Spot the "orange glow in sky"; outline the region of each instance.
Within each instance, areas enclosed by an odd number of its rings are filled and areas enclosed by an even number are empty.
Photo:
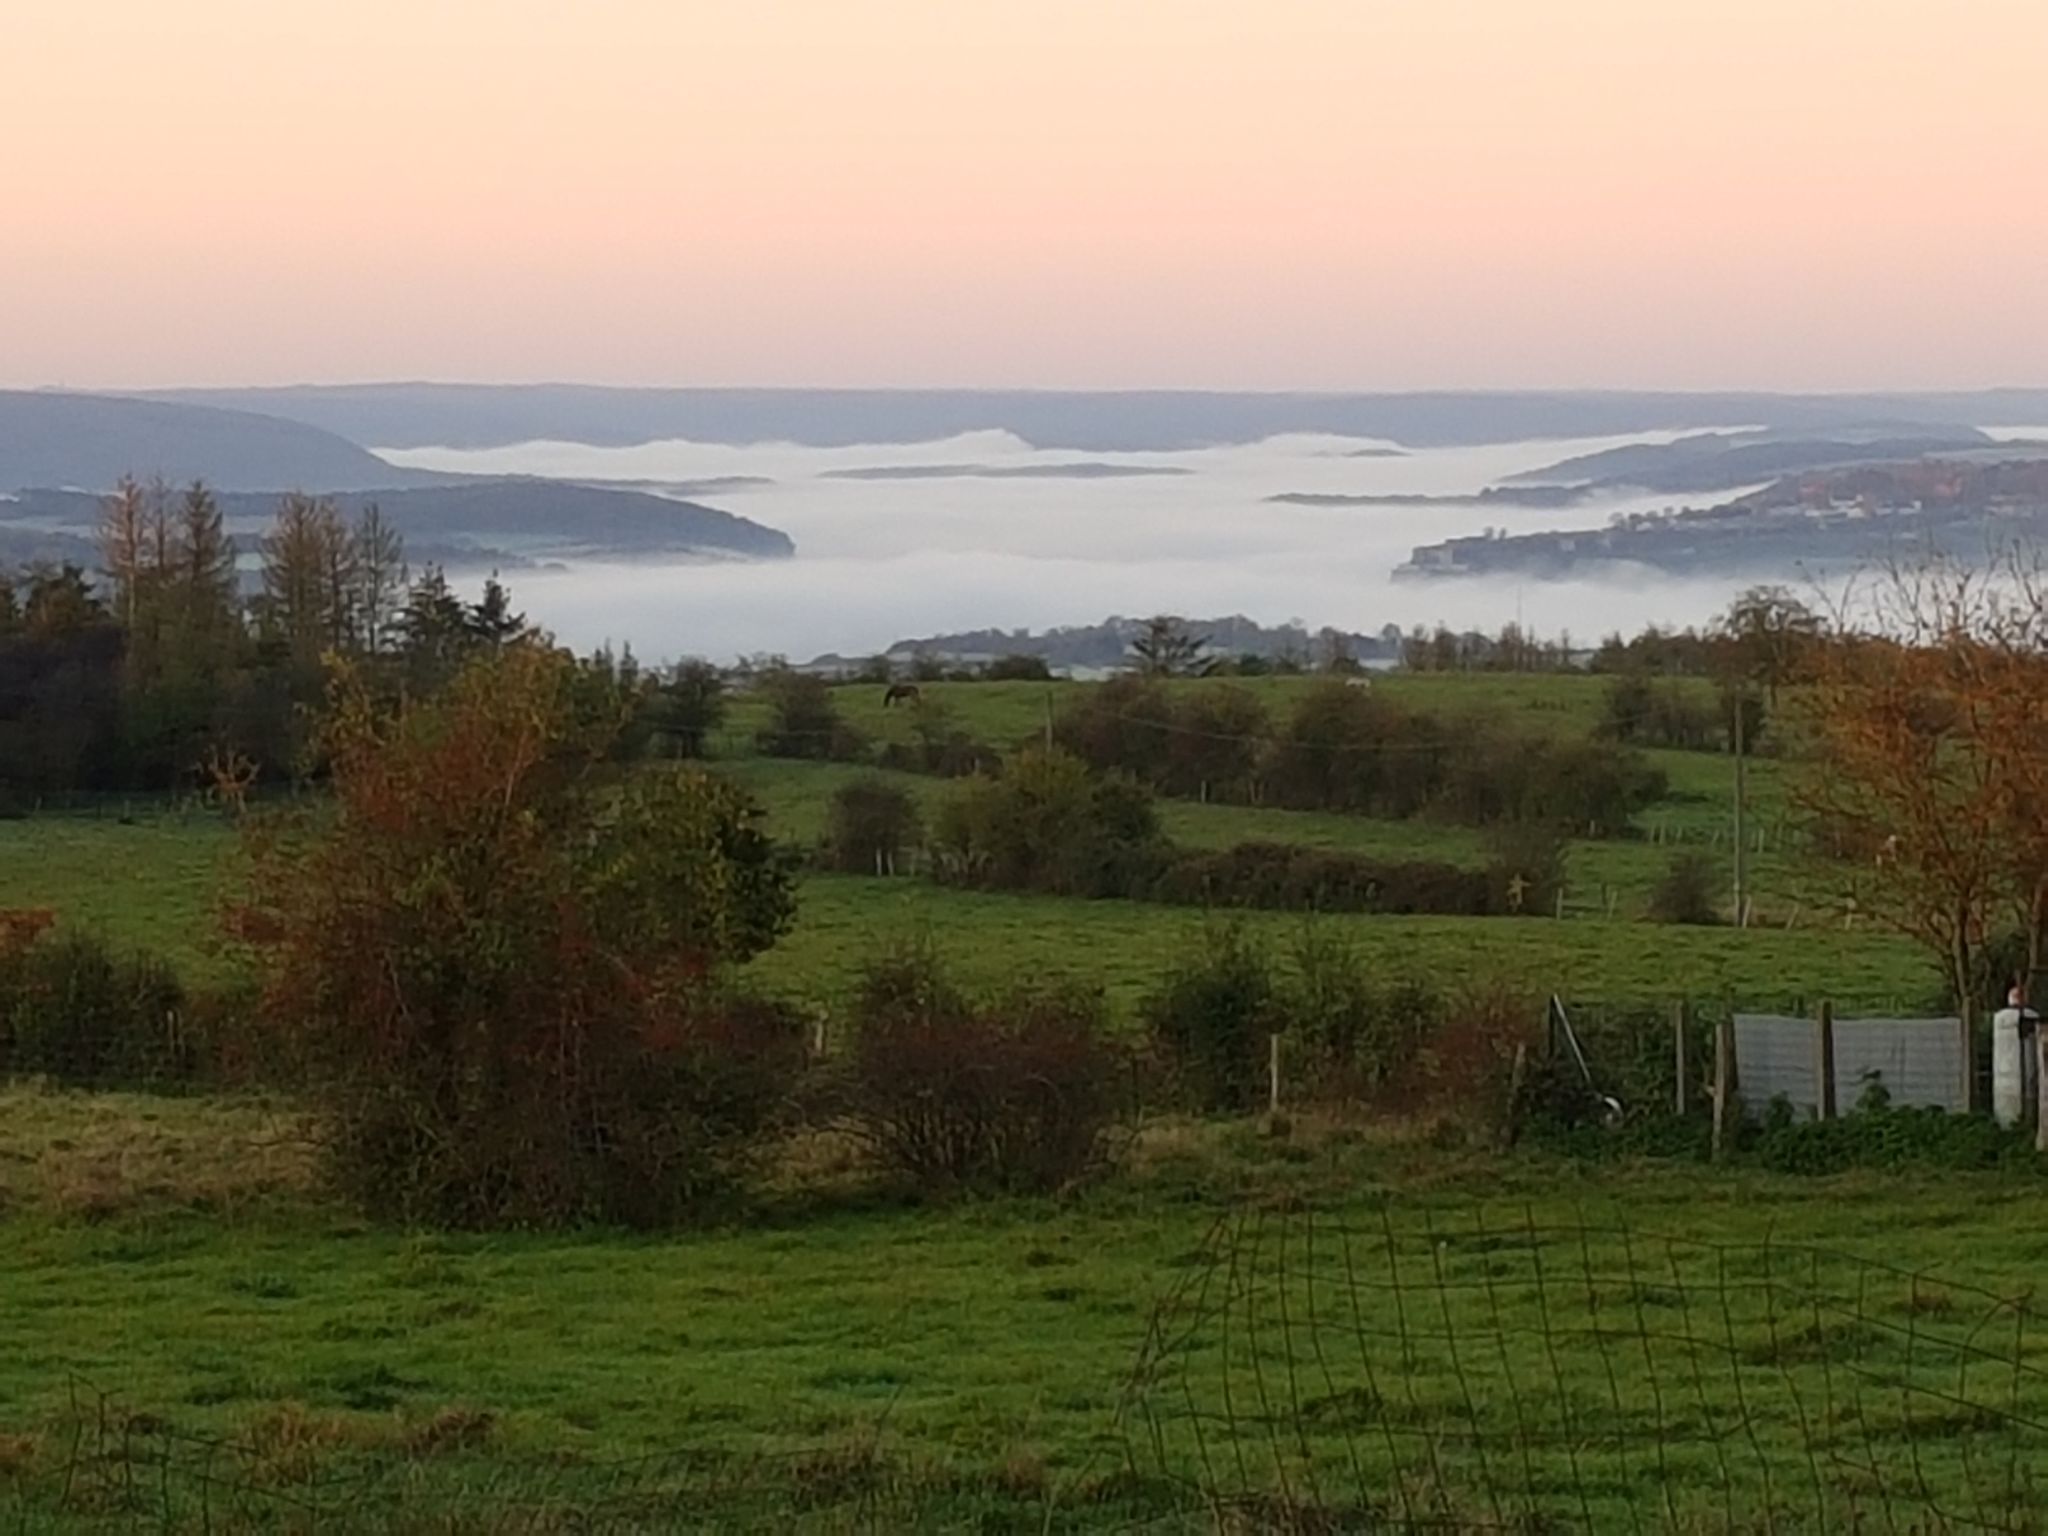
[[[96,386],[431,378],[677,383],[1388,388],[1456,386],[1929,387],[2048,381],[2048,0],[0,0],[0,384]]]

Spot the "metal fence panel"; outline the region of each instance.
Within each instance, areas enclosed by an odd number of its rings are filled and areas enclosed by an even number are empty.
[[[1782,1016],[1737,1014],[1733,1018],[1737,1090],[1748,1115],[1759,1115],[1772,1100],[1781,1096],[1810,1116],[1817,1113],[1818,1094],[1813,1020]]]
[[[1851,1112],[1874,1076],[1897,1106],[1935,1106],[1955,1113],[1966,1110],[1959,1019],[1837,1019],[1833,1025],[1834,1096],[1837,1113]],[[1772,1100],[1781,1096],[1808,1117],[1817,1113],[1817,1025],[1813,1019],[1771,1015],[1736,1014],[1734,1020],[1737,1089],[1747,1114],[1759,1116]]]
[[[1937,1019],[1840,1019],[1834,1024],[1834,1054],[1837,1109],[1843,1112],[1853,1109],[1864,1090],[1867,1080],[1873,1073],[1896,1105],[1934,1106],[1953,1112],[1965,1111],[1959,1018]]]

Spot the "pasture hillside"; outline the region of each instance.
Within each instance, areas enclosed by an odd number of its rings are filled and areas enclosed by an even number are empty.
[[[1931,1000],[1935,978],[1914,948],[1863,921],[1845,928],[1831,900],[1840,872],[1802,851],[1786,814],[1783,763],[1767,756],[1749,763],[1750,867],[1758,927],[1689,929],[1644,923],[1650,893],[1681,850],[1702,854],[1725,890],[1733,875],[1728,827],[1733,763],[1722,753],[1658,751],[1647,754],[1669,781],[1666,797],[1637,818],[1636,836],[1568,841],[1564,919],[1324,917],[1396,971],[1494,975],[1520,986],[1630,1002],[1707,996],[1734,1001],[1832,999],[1861,1006],[1914,1006]],[[778,991],[823,1000],[838,995],[863,957],[902,937],[942,936],[969,968],[1019,959],[1101,982],[1119,1003],[1155,978],[1165,956],[1202,918],[1182,908],[950,891],[916,880],[809,875],[793,934],[759,964]],[[98,812],[0,821],[0,906],[52,907],[63,922],[159,952],[204,976],[226,964],[213,939],[214,910],[234,831],[218,814],[125,803]],[[1252,840],[1479,867],[1492,844],[1484,830],[1427,819],[1399,820],[1162,798],[1157,805],[1166,834],[1190,848],[1222,848]],[[833,793],[855,780],[878,777],[909,792],[929,813],[958,786],[935,776],[760,756],[752,738],[766,718],[763,700],[743,692],[713,742],[713,767],[739,780],[761,801],[772,834],[803,849],[818,845]],[[1397,675],[1373,679],[1373,689],[1442,715],[1508,723],[1503,728],[1581,738],[1596,729],[1604,702],[1603,680],[1580,676]],[[925,684],[925,703],[967,734],[1005,749],[1042,733],[1047,712],[1095,685],[1083,683]],[[840,714],[880,745],[914,740],[915,707],[883,707],[880,686],[848,683],[832,690]],[[1245,687],[1279,711],[1316,685],[1312,678],[1177,682],[1176,690]],[[1300,927],[1299,915],[1252,914],[1253,927],[1276,934]]]

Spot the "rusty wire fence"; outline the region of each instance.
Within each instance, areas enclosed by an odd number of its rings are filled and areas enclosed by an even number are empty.
[[[2048,1319],[2018,1286],[2006,1292],[1795,1242],[1724,1243],[1607,1223],[1559,1226],[1485,1205],[1360,1215],[1270,1203],[1221,1218],[1163,1281],[1114,1412],[1081,1459],[1031,1471],[936,1460],[876,1432],[800,1449],[753,1451],[702,1445],[621,1457],[524,1455],[460,1414],[413,1425],[401,1441],[366,1447],[335,1440],[331,1422],[281,1412],[226,1439],[193,1435],[82,1387],[32,1478],[11,1480],[0,1436],[0,1527],[10,1530],[576,1532],[777,1530],[1587,1532],[2048,1532]]]
[[[1794,1243],[1726,1244],[1602,1225],[1559,1227],[1470,1213],[1421,1225],[1346,1221],[1303,1210],[1257,1209],[1223,1220],[1154,1316],[1120,1416],[1132,1469],[1175,1491],[1190,1523],[1240,1529],[1516,1531],[2048,1531],[2048,1321],[2026,1299]]]

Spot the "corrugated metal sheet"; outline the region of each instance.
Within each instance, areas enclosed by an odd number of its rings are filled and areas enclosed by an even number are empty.
[[[1816,1064],[1813,1021],[1783,1016],[1735,1014],[1733,1022],[1737,1091],[1747,1114],[1759,1117],[1774,1098],[1783,1097],[1810,1117],[1817,1113]]]
[[[1874,1075],[1897,1105],[1931,1105],[1958,1112],[1965,1109],[1959,1021],[1954,1017],[1933,1019],[1837,1019],[1833,1027],[1836,1113],[1852,1112]],[[1760,1115],[1774,1098],[1781,1096],[1809,1117],[1817,1113],[1817,1024],[1810,1018],[1737,1014],[1734,1021],[1737,1090],[1748,1115]]]
[[[1837,1019],[1834,1025],[1834,1053],[1837,1112],[1853,1110],[1873,1073],[1896,1104],[1934,1106],[1957,1112],[1965,1110],[1959,1018],[1929,1019]]]

